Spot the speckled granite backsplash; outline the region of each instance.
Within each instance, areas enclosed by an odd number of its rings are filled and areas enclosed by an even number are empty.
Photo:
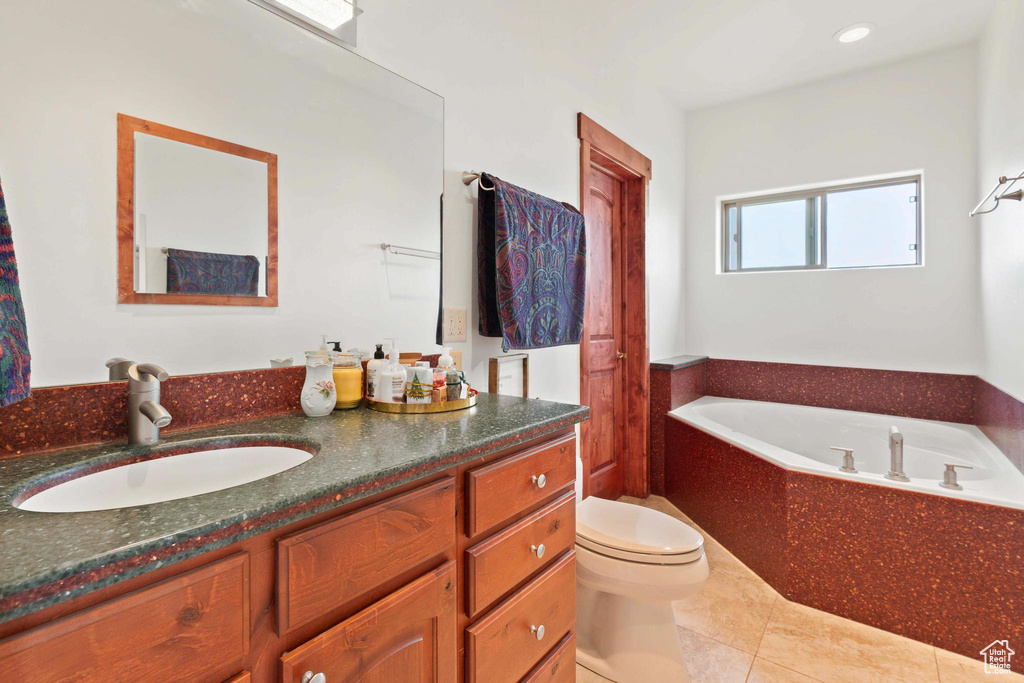
[[[63,448],[72,445],[127,440],[127,381],[82,385],[35,388],[28,399],[0,409],[0,459]],[[173,377],[164,382],[162,389],[162,403],[174,417],[172,423],[163,433],[170,433],[261,417],[300,412],[299,396],[305,373],[305,367],[294,367]]]
[[[0,621],[6,621],[70,598],[234,542],[334,507],[570,426],[588,418],[586,407],[481,393],[477,407],[447,414],[410,416],[384,414],[362,408],[319,418],[283,415],[168,435],[157,447],[130,447],[122,443],[90,446],[0,461]],[[194,497],[118,510],[62,514],[26,512],[10,504],[46,479],[59,478],[70,469],[81,471],[152,455],[155,451],[194,450],[240,443],[256,444],[288,442],[317,452],[311,460],[285,472],[244,485]]]

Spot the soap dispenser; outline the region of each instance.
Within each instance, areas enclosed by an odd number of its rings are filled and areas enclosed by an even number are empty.
[[[406,372],[399,362],[399,353],[397,343],[392,339],[387,368],[380,373],[380,377],[377,383],[374,398],[376,401],[403,403],[406,383]]]
[[[381,372],[387,368],[387,363],[385,360],[385,354],[383,350],[383,344],[377,344],[372,360],[367,363],[366,376],[366,396],[371,399],[376,397],[376,388]]]

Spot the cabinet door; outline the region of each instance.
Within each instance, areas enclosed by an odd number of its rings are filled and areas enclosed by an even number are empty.
[[[456,634],[456,571],[454,562],[449,562],[282,656],[282,678],[285,683],[300,683],[307,672],[314,676],[322,672],[327,683],[357,682],[370,683],[433,683],[448,683],[456,680],[458,656]]]
[[[218,682],[239,669],[249,648],[249,554],[239,553],[0,641],[0,681],[74,681],[78,683],[108,683],[112,681],[159,681]]]

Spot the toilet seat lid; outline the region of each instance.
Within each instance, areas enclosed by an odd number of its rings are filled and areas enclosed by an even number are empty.
[[[701,534],[683,522],[659,511],[627,503],[588,497],[576,506],[576,530],[577,542],[600,553],[602,549],[620,551],[613,554],[620,557],[635,556],[637,561],[649,561],[653,563],[665,563],[673,556],[687,556],[687,560],[703,548],[703,538]]]

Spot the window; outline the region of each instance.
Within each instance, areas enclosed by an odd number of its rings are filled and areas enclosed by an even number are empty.
[[[724,202],[722,208],[723,271],[728,272],[809,269],[838,269],[889,266],[920,265],[921,259],[920,176],[851,184],[747,198]]]

